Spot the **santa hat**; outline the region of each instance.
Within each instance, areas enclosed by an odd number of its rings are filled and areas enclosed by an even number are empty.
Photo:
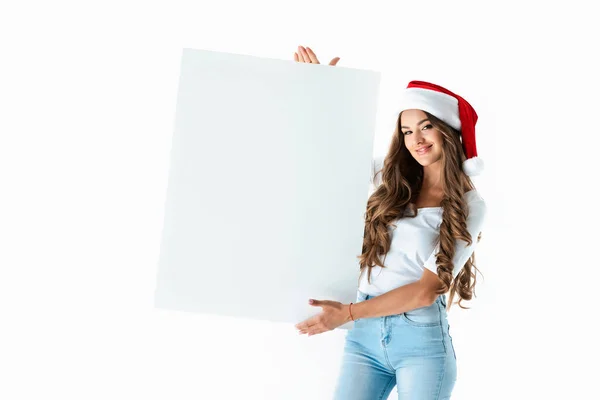
[[[463,98],[438,85],[422,81],[410,81],[402,96],[400,109],[398,113],[408,109],[419,109],[428,112],[461,132],[462,140],[462,145],[466,158],[463,164],[463,171],[469,176],[474,176],[480,174],[484,168],[483,160],[477,156],[475,133],[475,127],[478,117],[472,106]]]

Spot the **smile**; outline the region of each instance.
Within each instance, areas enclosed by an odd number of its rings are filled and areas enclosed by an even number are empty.
[[[417,150],[416,153],[420,155],[426,154],[426,153],[430,151],[430,150],[433,145],[432,145],[428,146],[428,147],[421,150]]]

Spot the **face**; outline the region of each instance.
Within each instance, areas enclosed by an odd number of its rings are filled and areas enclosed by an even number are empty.
[[[400,123],[400,133],[404,140],[404,144],[414,158],[424,167],[440,160],[442,155],[442,149],[443,137],[441,132],[433,127],[427,116],[422,110],[410,109],[402,112]]]

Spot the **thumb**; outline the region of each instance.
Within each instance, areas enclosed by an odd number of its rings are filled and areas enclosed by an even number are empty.
[[[313,299],[309,299],[309,304],[314,306],[318,306],[322,305],[322,302],[319,300]]]
[[[340,59],[339,57],[336,57],[332,59],[329,65],[334,66],[337,64]]]

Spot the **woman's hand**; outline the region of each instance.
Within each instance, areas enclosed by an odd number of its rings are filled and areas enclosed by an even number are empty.
[[[316,300],[310,299],[309,304],[322,307],[323,311],[319,314],[312,317],[294,326],[300,331],[301,334],[307,333],[309,336],[332,330],[351,320],[349,309],[349,305],[340,303],[341,302],[326,300]]]
[[[298,46],[298,51],[294,55],[294,60],[298,62],[320,64],[314,52],[308,47],[304,48],[303,46]],[[334,57],[328,65],[335,66],[340,59],[339,57]]]

